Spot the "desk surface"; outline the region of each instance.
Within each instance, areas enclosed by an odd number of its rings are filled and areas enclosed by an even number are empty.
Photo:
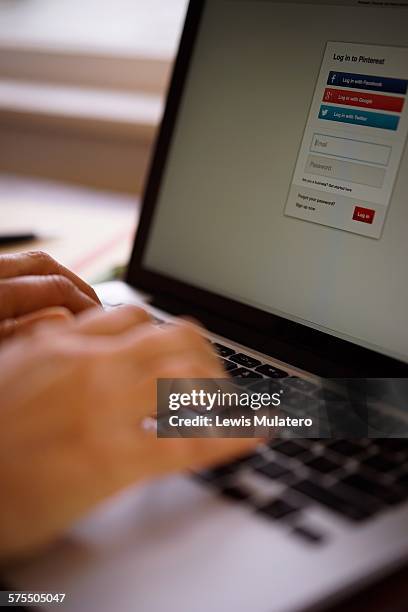
[[[106,274],[114,265],[123,264],[128,260],[139,215],[139,201],[135,198],[113,193],[102,192],[42,181],[18,178],[0,174],[0,231],[33,231],[42,238],[40,240],[0,249],[0,252],[14,252],[38,249],[46,251],[59,261],[70,268],[90,282],[96,282]]]

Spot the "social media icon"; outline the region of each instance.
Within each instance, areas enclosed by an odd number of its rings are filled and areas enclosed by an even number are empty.
[[[324,118],[328,113],[328,109],[322,109],[321,112],[321,114]]]

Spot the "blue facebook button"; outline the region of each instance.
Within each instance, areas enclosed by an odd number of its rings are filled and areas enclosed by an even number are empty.
[[[327,83],[329,85],[375,91],[381,91],[389,93],[407,94],[408,80],[384,77],[331,71],[328,78]]]
[[[319,119],[352,124],[357,125],[384,129],[389,130],[397,130],[399,123],[399,117],[394,115],[389,115],[381,113],[362,111],[342,107],[323,105],[321,105],[319,113]]]

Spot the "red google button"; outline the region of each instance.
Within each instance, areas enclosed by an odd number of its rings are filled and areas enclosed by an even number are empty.
[[[368,224],[372,224],[374,219],[375,214],[375,210],[357,206],[356,205],[354,211],[353,216],[353,220],[363,222]]]
[[[405,101],[403,97],[388,96],[367,92],[326,88],[323,97],[323,101],[331,103],[364,108],[369,108],[378,110],[382,110],[401,113]]]

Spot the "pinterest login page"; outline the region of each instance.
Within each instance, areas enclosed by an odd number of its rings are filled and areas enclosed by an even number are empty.
[[[408,113],[408,1],[364,0],[208,0],[182,99],[146,251],[145,267],[173,278],[408,361],[408,287],[406,270],[408,258],[408,150],[406,146]]]
[[[406,138],[408,126],[408,109],[406,101],[408,78],[408,49],[404,48],[334,42],[327,43],[294,173],[285,211],[286,215],[374,238],[380,238],[387,213]]]

